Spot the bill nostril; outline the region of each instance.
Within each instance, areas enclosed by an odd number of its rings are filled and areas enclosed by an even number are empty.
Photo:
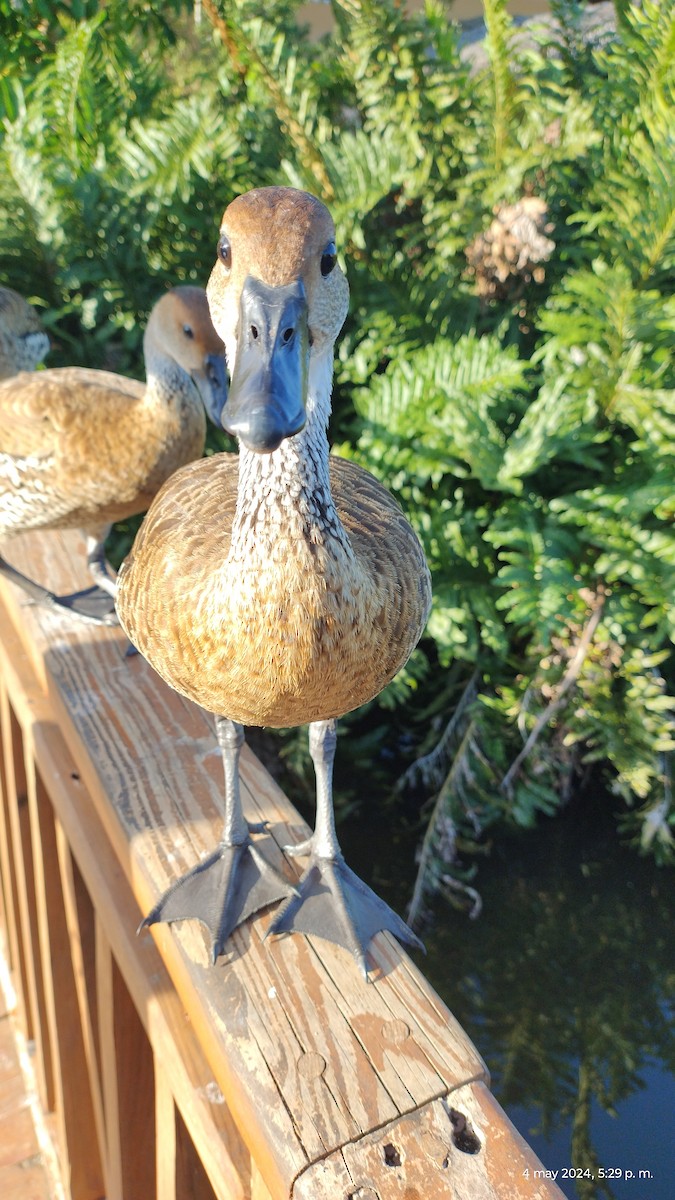
[[[259,335],[258,327],[254,323],[251,326],[251,334],[253,339],[256,340],[258,339]]]
[[[289,327],[284,330],[282,335],[282,339],[284,344],[289,344],[293,337],[295,331],[293,327]]]

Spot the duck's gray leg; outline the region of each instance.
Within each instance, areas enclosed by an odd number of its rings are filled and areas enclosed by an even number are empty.
[[[96,585],[114,600],[117,590],[117,580],[106,558],[105,547],[106,540],[111,527],[109,525],[101,535],[86,534],[87,567]]]
[[[114,608],[114,603],[109,595],[97,587],[86,589],[69,595],[59,596],[21,573],[0,556],[0,574],[18,586],[36,603],[45,607],[67,611],[82,619],[98,624],[113,625],[118,623]]]
[[[317,934],[346,948],[352,953],[367,980],[366,950],[372,937],[380,930],[388,930],[407,945],[424,950],[423,945],[406,923],[346,865],[336,836],[332,789],[333,767],[337,736],[336,719],[310,724],[309,735],[310,752],[316,772],[317,806],[315,829],[311,837],[299,845],[284,848],[286,852],[295,855],[309,854],[309,863],[297,886],[297,896],[291,896],[272,922],[269,933],[278,933],[294,931]]]
[[[244,726],[225,718],[216,717],[216,733],[223,757],[225,784],[225,818],[222,838],[217,850],[172,884],[141,924],[141,929],[156,922],[171,922],[184,919],[199,919],[209,930],[213,939],[212,951],[213,963],[222,954],[228,938],[235,928],[259,909],[294,894],[293,885],[278,872],[252,840],[250,833],[265,833],[264,825],[249,825],[244,816],[241,805],[238,768],[240,752],[244,742]]]

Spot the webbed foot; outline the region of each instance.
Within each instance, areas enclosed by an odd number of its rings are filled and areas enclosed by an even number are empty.
[[[96,586],[67,595],[59,596],[21,573],[0,556],[0,574],[19,586],[31,599],[36,604],[47,607],[66,610],[78,617],[93,623],[108,625],[115,625],[119,624],[116,613],[113,596],[108,591]]]
[[[44,600],[37,598],[36,603],[42,603],[53,608],[64,609],[79,618],[92,623],[109,626],[119,625],[113,597],[107,592],[97,586],[94,586],[68,595],[57,596],[46,590]]]
[[[139,930],[158,922],[170,922],[186,919],[199,919],[210,931],[212,938],[212,963],[223,953],[229,935],[251,915],[267,905],[293,896],[294,888],[265,857],[249,837],[240,843],[230,845],[221,843],[217,850],[172,884],[139,926]]]
[[[297,894],[290,897],[271,923],[268,933],[301,932],[307,934],[316,934],[345,948],[351,952],[359,965],[364,978],[368,979],[366,956],[368,946],[375,933],[387,929],[401,942],[414,948],[424,950],[423,944],[405,922],[348,867],[341,855],[334,857],[324,857],[311,852],[309,864],[297,885]],[[304,850],[305,844],[295,850]]]

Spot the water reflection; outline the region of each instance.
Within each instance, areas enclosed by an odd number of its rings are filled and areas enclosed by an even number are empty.
[[[573,806],[565,815],[542,826],[534,835],[508,837],[480,872],[479,885],[484,901],[483,917],[471,924],[439,901],[433,926],[424,933],[429,953],[423,969],[477,1045],[492,1070],[494,1090],[503,1106],[516,1117],[526,1138],[536,1124],[545,1141],[566,1131],[568,1152],[561,1165],[583,1174],[578,1179],[557,1179],[566,1195],[592,1200],[598,1197],[644,1199],[672,1194],[673,1167],[672,1108],[661,1109],[657,1093],[661,1076],[654,1063],[675,1074],[675,961],[672,922],[673,876],[618,846],[614,822],[606,820],[607,802]],[[606,1151],[597,1135],[597,1110],[620,1115],[622,1123],[621,1155]],[[642,1128],[665,1121],[659,1161],[645,1161]],[[624,1126],[622,1102],[639,1095],[641,1100]],[[633,1170],[635,1179],[616,1176]],[[547,1161],[540,1144],[536,1151]]]

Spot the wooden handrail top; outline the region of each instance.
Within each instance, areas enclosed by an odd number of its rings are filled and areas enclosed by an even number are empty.
[[[371,982],[366,985],[349,953],[320,939],[296,934],[264,941],[272,913],[261,912],[234,933],[229,955],[210,966],[208,937],[195,921],[155,927],[137,940],[139,970],[147,970],[147,986],[131,990],[150,1039],[170,1039],[179,1018],[152,1017],[153,985],[182,1007],[196,1051],[273,1200],[440,1200],[514,1197],[553,1200],[562,1196],[491,1096],[486,1067],[475,1047],[417,968],[389,934],[379,934],[370,946]],[[121,631],[77,623],[70,616],[31,605],[17,588],[0,579],[0,663],[26,701],[18,719],[33,724],[36,758],[55,809],[71,807],[74,857],[87,858],[93,887],[100,860],[102,921],[119,928],[119,944],[133,958],[130,922],[149,910],[171,881],[216,845],[222,824],[222,770],[212,718],[165,686],[140,656],[125,658],[126,641]],[[89,585],[80,535],[50,532],[16,537],[5,550],[12,565],[58,592]],[[281,870],[299,873],[299,866],[284,858],[280,846],[308,835],[303,819],[247,747],[240,762],[246,818],[269,823],[273,857]],[[61,736],[73,769],[64,781],[55,746]],[[87,848],[87,803],[90,807],[91,849]],[[113,884],[116,869],[119,874],[119,905]]]

